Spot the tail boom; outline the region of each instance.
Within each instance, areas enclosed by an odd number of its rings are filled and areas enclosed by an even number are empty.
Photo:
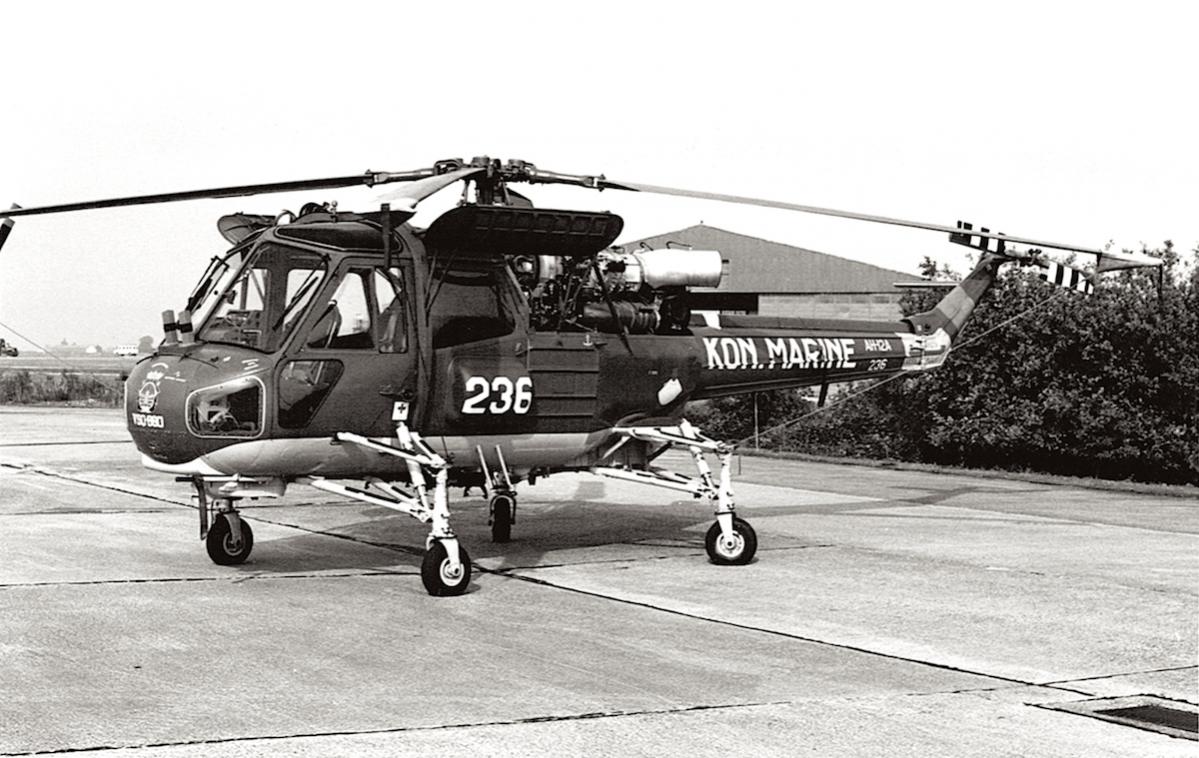
[[[700,399],[758,391],[818,385],[884,377],[901,371],[923,371],[939,367],[948,355],[954,339],[971,316],[977,303],[994,282],[1000,265],[1010,259],[1000,254],[986,253],[975,269],[931,310],[894,322],[820,320],[750,316],[721,316],[719,326],[693,330],[702,357],[698,385],[691,398]]]

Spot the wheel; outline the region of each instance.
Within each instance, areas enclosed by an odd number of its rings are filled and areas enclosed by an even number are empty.
[[[508,494],[498,494],[491,499],[492,519],[491,527],[492,535],[492,542],[497,543],[508,543],[511,538],[511,528],[514,521],[515,498]]]
[[[239,545],[234,546],[232,531],[229,521],[224,514],[217,514],[212,525],[207,534],[206,543],[207,552],[214,563],[221,565],[234,565],[243,563],[250,555],[253,545],[253,534],[250,525],[243,519],[239,518],[241,537],[241,541]]]
[[[706,534],[705,546],[710,562],[719,565],[744,565],[749,563],[757,552],[757,537],[752,527],[745,521],[739,518],[733,518],[733,540],[727,543],[723,538],[719,522],[713,523]]]
[[[452,571],[446,549],[440,540],[435,540],[424,556],[421,568],[421,579],[428,593],[434,596],[455,596],[464,593],[470,582],[472,566],[466,550],[459,545],[460,566],[457,571]]]

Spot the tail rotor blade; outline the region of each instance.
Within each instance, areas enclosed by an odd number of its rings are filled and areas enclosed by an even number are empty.
[[[1093,294],[1094,284],[1086,272],[1068,265],[1049,260],[1046,264],[1046,268],[1039,274],[1040,278],[1054,285],[1088,295]]]

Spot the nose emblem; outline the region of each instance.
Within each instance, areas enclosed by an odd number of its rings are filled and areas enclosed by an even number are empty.
[[[157,382],[151,381],[145,381],[139,390],[138,395],[138,407],[141,412],[145,413],[149,413],[153,411],[156,404],[157,397],[159,393],[159,388]]]

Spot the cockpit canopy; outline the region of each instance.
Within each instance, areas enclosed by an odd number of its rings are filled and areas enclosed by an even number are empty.
[[[328,257],[270,242],[264,242],[252,248],[235,251],[226,260],[229,272],[227,283],[217,291],[217,298],[197,335],[200,341],[240,345],[271,353],[280,347],[299,321],[312,297],[328,273]]]

